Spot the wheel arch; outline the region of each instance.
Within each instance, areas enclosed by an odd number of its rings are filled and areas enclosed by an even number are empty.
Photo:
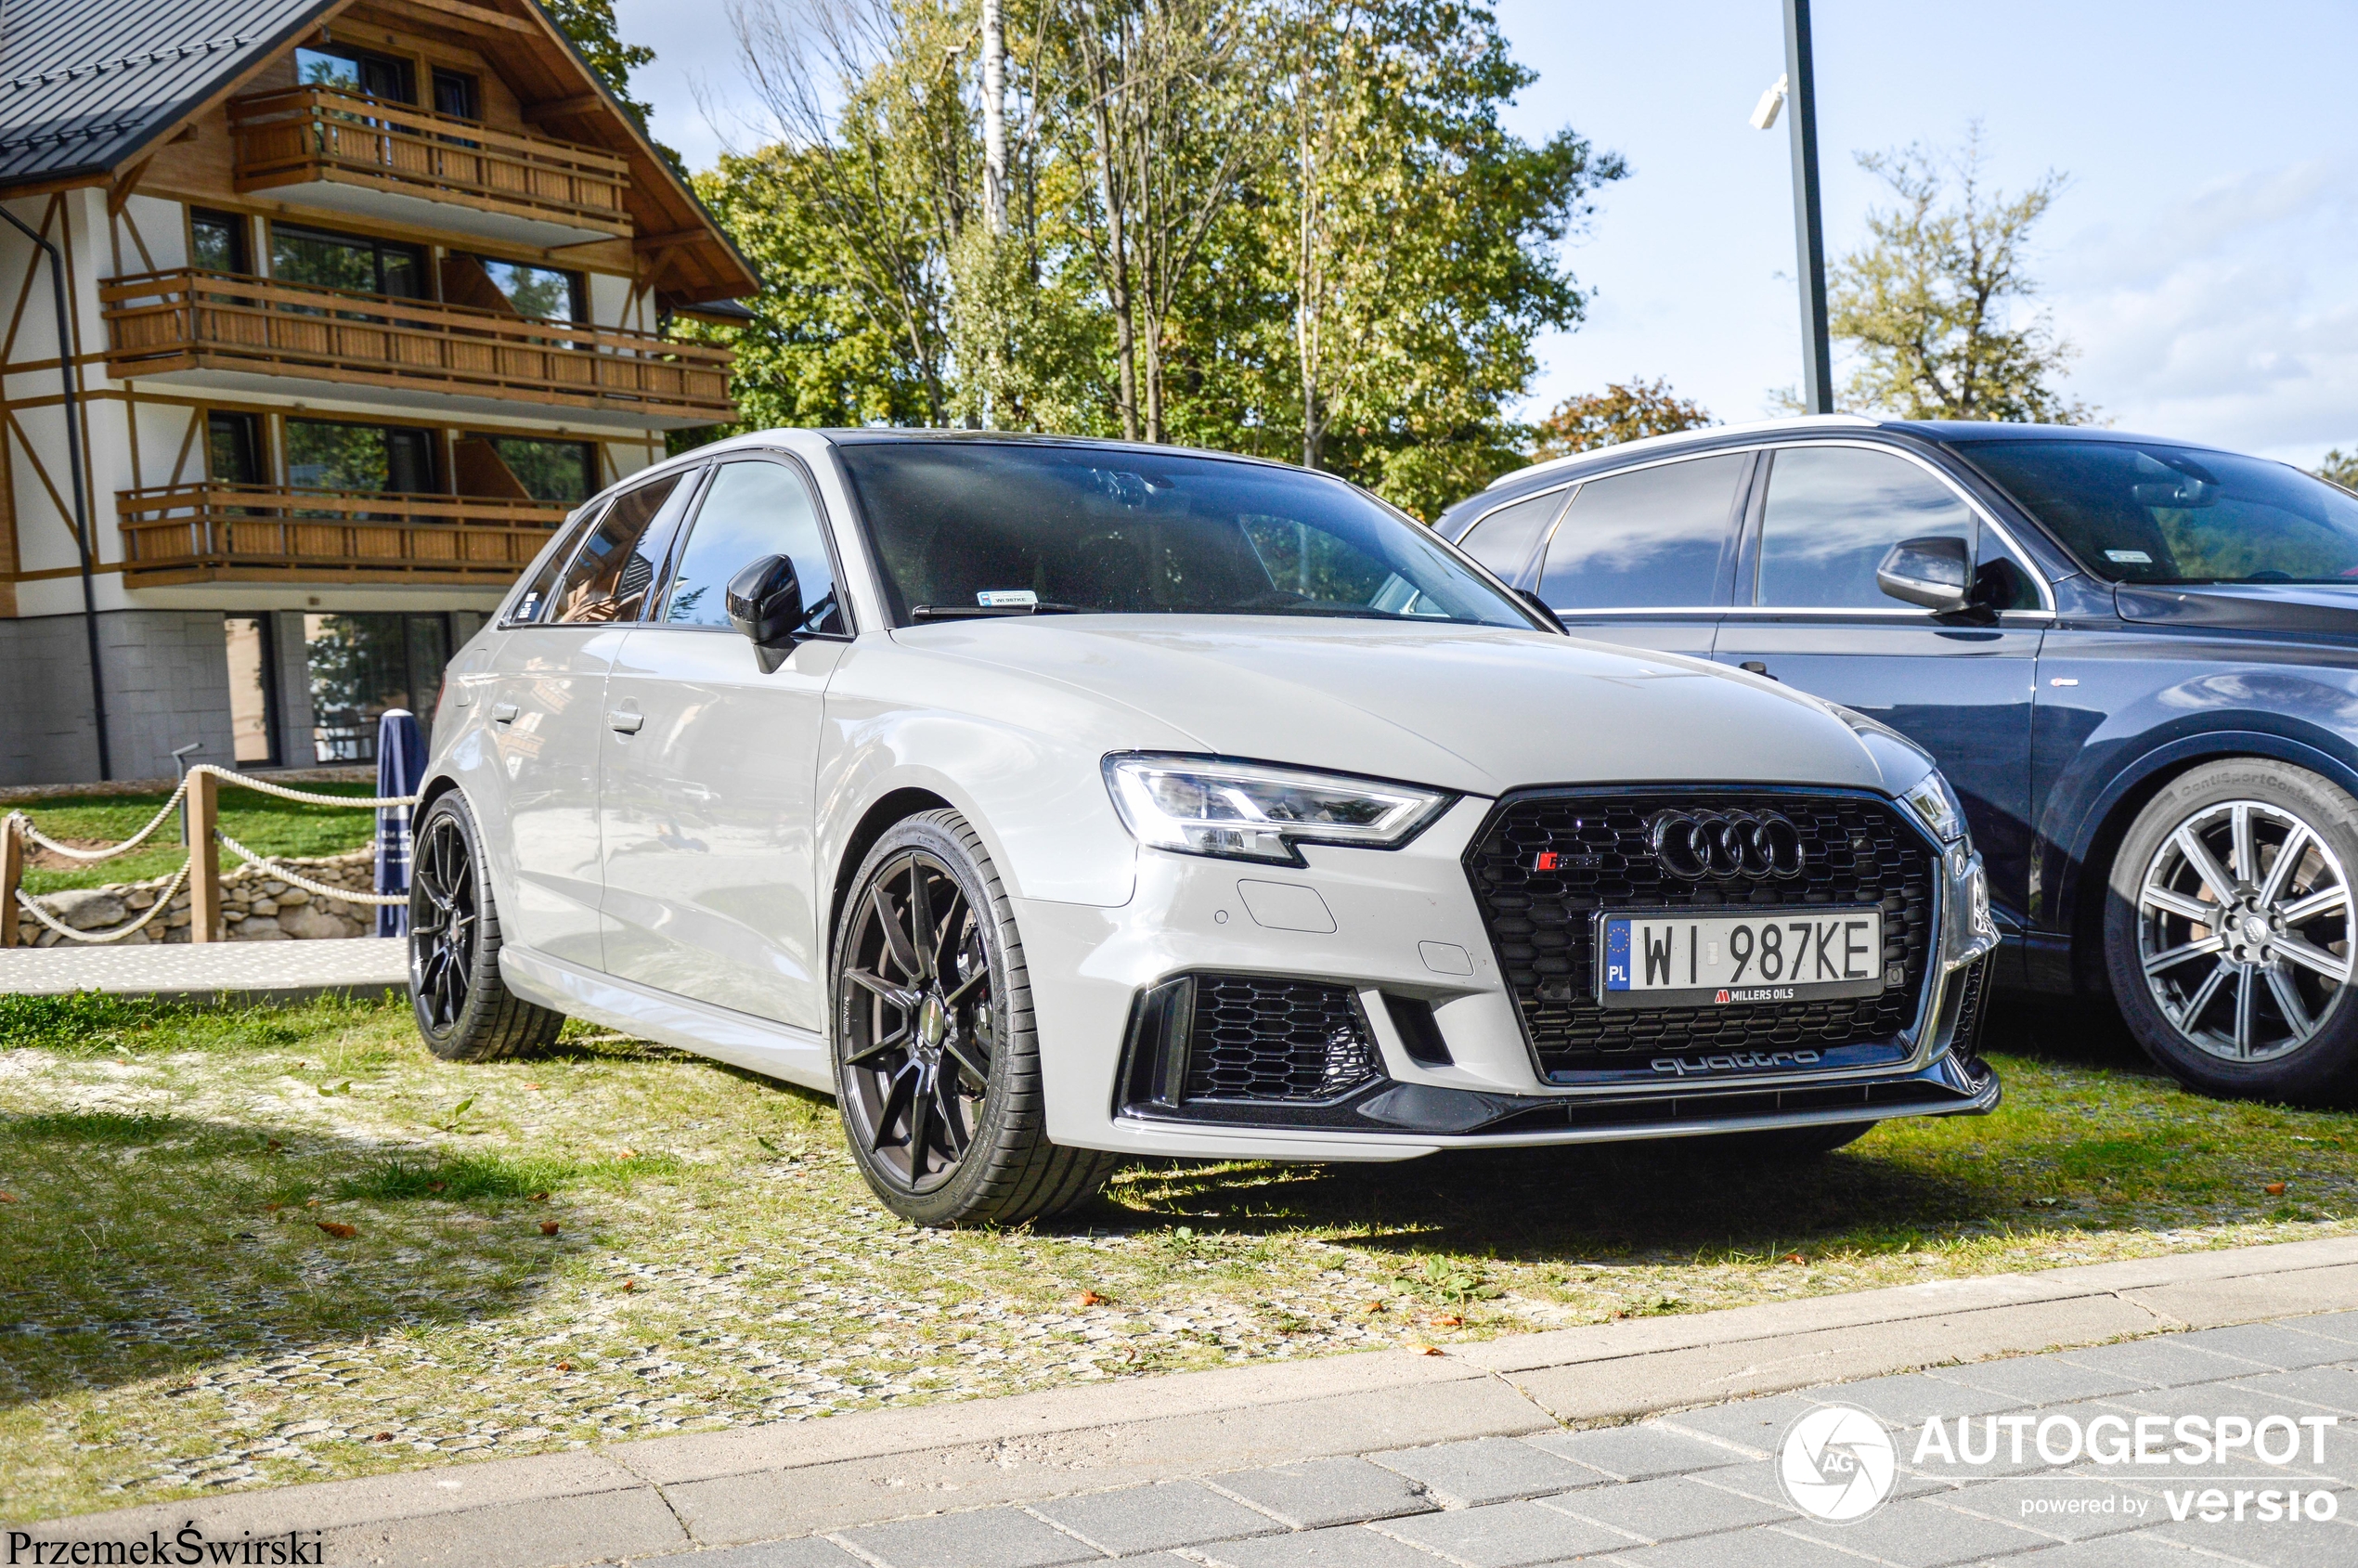
[[[894,824],[925,811],[960,809],[952,802],[931,789],[907,784],[885,793],[867,808],[846,838],[831,875],[823,942],[831,972],[835,941],[845,899],[868,852]]]
[[[2135,817],[2170,781],[2201,765],[2245,757],[2267,758],[2313,771],[2358,797],[2358,767],[2350,758],[2299,739],[2263,731],[2213,731],[2183,737],[2149,750],[2119,771],[2088,805],[2063,858],[2064,883],[2058,891],[2059,926],[2071,936],[2073,985],[2083,996],[2110,997],[2110,986],[2103,948],[2104,897],[2113,861]]]

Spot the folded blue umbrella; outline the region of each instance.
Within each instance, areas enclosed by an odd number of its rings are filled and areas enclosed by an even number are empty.
[[[377,792],[380,797],[406,797],[418,793],[426,764],[426,750],[421,727],[411,711],[394,707],[381,715],[377,751],[378,765]],[[405,894],[408,891],[411,848],[410,809],[407,806],[379,808],[376,841],[374,888],[381,894]],[[401,937],[408,932],[407,905],[383,905],[377,908],[376,934],[380,937]]]

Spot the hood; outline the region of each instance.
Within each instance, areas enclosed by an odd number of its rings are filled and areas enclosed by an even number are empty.
[[[2331,584],[2248,583],[2186,585],[2118,585],[2114,591],[2118,615],[2129,622],[2349,636],[2358,636],[2358,582],[2347,587]]]
[[[1868,748],[1833,706],[1768,680],[1697,661],[1517,629],[1246,617],[1090,616],[965,621],[896,630],[894,638],[912,650],[1048,680],[1160,722],[1141,727],[1141,748],[1169,749],[1168,730],[1208,753],[1391,778],[1491,797],[1527,784],[1616,782],[1796,783],[1901,790],[1920,778],[1886,779]]]

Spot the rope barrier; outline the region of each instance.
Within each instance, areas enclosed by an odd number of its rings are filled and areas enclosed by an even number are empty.
[[[140,930],[165,912],[188,878],[194,861],[192,856],[186,860],[168,886],[158,891],[154,901],[145,913],[130,924],[104,933],[96,933],[69,927],[58,921],[19,888],[16,893],[17,904],[37,922],[65,940],[96,944],[118,941]]]
[[[221,843],[248,863],[262,868],[270,875],[315,895],[363,905],[392,907],[405,907],[410,902],[407,894],[386,895],[361,892],[311,881],[249,849],[226,833],[216,829],[216,836]]]
[[[21,810],[0,816],[0,837],[11,833],[55,854],[88,864],[113,859],[137,849],[173,814],[197,774],[208,774],[224,782],[292,801],[362,810],[405,809],[416,805],[417,796],[360,797],[306,792],[212,764],[192,765],[154,817],[133,836],[110,847],[90,850],[60,843],[42,834]],[[136,920],[108,933],[94,933],[63,925],[20,888],[14,889],[17,906],[63,940],[94,944],[122,940],[156,920],[188,882],[196,860],[193,850],[148,910]],[[387,895],[358,891],[313,881],[250,849],[215,826],[213,836],[249,864],[316,896],[363,906],[407,907],[408,894]]]

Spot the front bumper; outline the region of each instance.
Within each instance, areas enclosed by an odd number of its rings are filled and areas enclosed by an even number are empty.
[[[1911,1024],[1874,1051],[1670,1051],[1613,1072],[1545,1078],[1468,878],[1465,858],[1493,803],[1469,798],[1402,849],[1380,851],[1309,847],[1299,871],[1143,850],[1135,895],[1120,909],[1017,900],[1041,1048],[1050,1137],[1058,1143],[1146,1155],[1336,1160],[1404,1159],[1455,1147],[1504,1147],[1640,1139],[1991,1110],[2001,1093],[1995,1073],[1974,1054],[1989,954],[1996,947],[1978,857],[1961,848],[1937,854],[1933,948]],[[1200,995],[1223,1004],[1264,994],[1327,999],[1310,1030],[1333,1027],[1345,1076],[1322,1085],[1315,1068],[1272,1098],[1243,1077],[1174,1060],[1168,1041],[1194,1025],[1171,1015]]]

